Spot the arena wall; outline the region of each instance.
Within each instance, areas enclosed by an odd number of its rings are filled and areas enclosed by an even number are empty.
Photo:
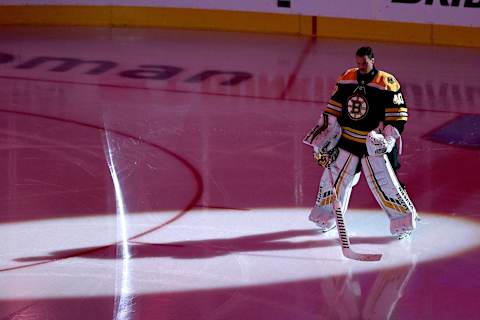
[[[1,0],[0,4],[0,25],[90,26],[135,27],[165,27],[210,30],[237,31],[294,34],[324,37],[416,43],[424,44],[480,47],[480,0],[370,0],[369,2],[354,0],[321,1],[315,0],[189,0]]]

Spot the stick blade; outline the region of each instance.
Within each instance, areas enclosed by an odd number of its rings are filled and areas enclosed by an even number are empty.
[[[377,261],[381,260],[382,256],[382,254],[367,254],[359,253],[355,252],[348,248],[343,248],[342,251],[345,257],[346,257],[353,260],[362,261]]]

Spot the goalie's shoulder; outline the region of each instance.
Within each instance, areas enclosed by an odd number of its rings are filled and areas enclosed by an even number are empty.
[[[337,81],[337,83],[343,84],[353,82],[351,83],[356,83],[357,79],[357,72],[358,68],[352,68],[348,69],[341,74]]]
[[[397,80],[393,74],[383,71],[379,70],[377,74],[371,83],[374,86],[380,89],[390,91],[396,92],[396,91],[400,90],[400,84]]]

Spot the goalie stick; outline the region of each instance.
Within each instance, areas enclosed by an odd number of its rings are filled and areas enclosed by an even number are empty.
[[[353,251],[350,247],[350,241],[346,229],[342,213],[342,203],[338,200],[334,181],[332,172],[330,168],[326,168],[329,174],[334,199],[333,204],[333,208],[335,212],[335,216],[339,237],[341,242],[342,252],[344,256],[350,259],[361,261],[378,261],[382,258],[382,254],[374,254],[358,253]]]

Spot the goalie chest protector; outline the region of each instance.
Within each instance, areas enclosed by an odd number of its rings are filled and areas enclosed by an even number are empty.
[[[360,157],[367,154],[365,142],[369,132],[379,127],[382,122],[385,126],[389,124],[397,128],[401,134],[405,123],[408,119],[407,108],[401,90],[400,85],[393,75],[386,72],[374,69],[368,74],[360,74],[357,68],[352,68],[344,72],[337,82],[332,96],[328,103],[324,112],[336,117],[342,129],[342,135],[338,146]]]

